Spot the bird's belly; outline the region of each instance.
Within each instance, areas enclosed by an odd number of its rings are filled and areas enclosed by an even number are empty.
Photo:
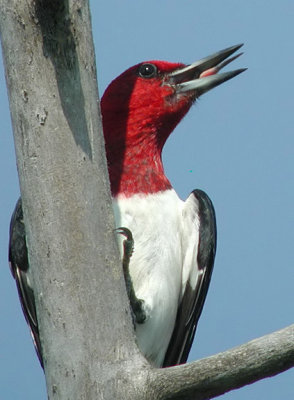
[[[182,276],[182,256],[180,236],[180,225],[179,211],[181,201],[173,190],[166,192],[144,196],[136,195],[130,198],[121,198],[114,202],[116,225],[129,228],[133,234],[134,242],[134,251],[130,261],[130,274],[133,282],[136,295],[139,299],[144,300],[147,313],[147,320],[142,324],[137,324],[136,329],[137,341],[141,350],[150,362],[157,366],[162,364],[174,327],[181,290]],[[118,238],[120,242],[124,239]],[[122,253],[122,245],[120,247]]]

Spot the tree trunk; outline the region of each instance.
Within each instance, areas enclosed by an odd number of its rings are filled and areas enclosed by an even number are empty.
[[[14,135],[30,262],[33,273],[38,316],[49,399],[81,399],[116,398],[117,390],[123,392],[129,364],[141,366],[146,362],[136,348],[122,272],[115,239],[114,226],[98,99],[95,61],[88,4],[87,1],[38,1],[8,0],[1,3],[1,32]],[[118,370],[124,371],[118,379]]]
[[[262,378],[282,371],[294,365],[294,352],[293,327],[255,342],[219,355],[187,365],[165,369],[152,369],[137,349],[114,231],[114,226],[98,99],[95,61],[88,2],[84,0],[0,0],[0,26],[16,151],[30,262],[33,276],[48,393],[49,399],[67,400],[162,399],[207,399]]]

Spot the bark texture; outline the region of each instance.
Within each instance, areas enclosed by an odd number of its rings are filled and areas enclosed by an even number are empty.
[[[281,330],[254,340],[240,346],[231,349],[225,352],[188,364],[163,370],[157,370],[153,387],[159,385],[158,391],[163,395],[159,399],[172,400],[204,400],[211,399],[227,392],[255,382],[258,380],[278,374],[294,366],[294,324]]]
[[[294,365],[294,353],[293,326],[224,353],[186,365],[164,369],[151,369],[136,347],[123,276],[116,244],[107,170],[99,111],[95,61],[88,2],[84,0],[0,0],[0,27],[16,152],[30,260],[33,275],[49,399],[67,400],[162,399],[207,399],[262,378],[281,372]]]
[[[118,389],[123,392],[128,373],[128,364],[145,363],[135,345],[126,292],[116,244],[107,170],[98,101],[95,59],[92,38],[88,1],[7,0],[1,2],[0,14],[1,34],[21,191],[28,242],[30,263],[33,274],[48,394],[50,399],[79,399],[116,398]]]

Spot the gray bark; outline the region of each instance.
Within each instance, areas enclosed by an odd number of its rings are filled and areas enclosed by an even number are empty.
[[[205,400],[214,398],[231,390],[236,389],[264,378],[276,375],[294,366],[294,324],[281,330],[254,340],[219,354],[188,364],[163,370],[157,370],[153,385],[161,394],[161,399],[178,400]]]
[[[136,347],[123,276],[116,244],[107,170],[99,111],[95,61],[88,4],[87,0],[0,0],[0,27],[20,183],[30,260],[35,290],[49,400],[88,399],[207,399],[260,378],[280,372],[293,365],[293,327],[283,332],[214,357],[183,366],[161,370],[151,369]]]
[[[31,1],[10,0],[1,2],[1,32],[18,168],[31,267],[33,274],[48,394],[50,399],[96,399],[102,391],[104,398],[113,398],[117,389],[110,385],[98,388],[97,377],[109,382],[127,360],[144,363],[136,347],[129,312],[129,307],[116,245],[108,179],[98,101],[96,70],[88,4],[86,1]],[[115,320],[119,328],[114,329]]]

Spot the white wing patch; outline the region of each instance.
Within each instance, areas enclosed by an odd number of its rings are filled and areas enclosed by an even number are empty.
[[[198,215],[198,205],[193,194],[191,194],[188,198],[183,204],[182,217],[183,228],[182,239],[183,261],[182,289],[182,294],[183,296],[188,280],[193,290],[195,288],[197,281],[199,270],[197,264],[197,256],[199,240],[199,227],[200,223]]]

